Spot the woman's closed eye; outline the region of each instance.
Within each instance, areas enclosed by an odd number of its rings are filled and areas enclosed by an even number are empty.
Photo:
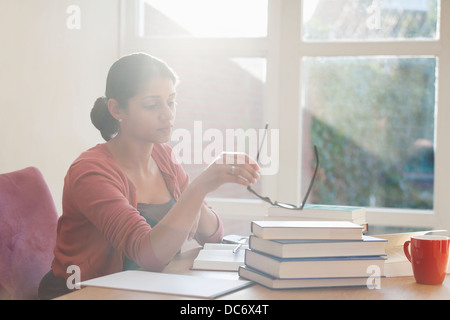
[[[159,108],[159,104],[153,104],[149,105],[144,105],[144,109],[150,110],[154,110],[158,108]]]
[[[154,110],[158,109],[162,107],[162,104],[160,103],[155,103],[153,104],[145,104],[143,107],[148,110]],[[173,108],[177,106],[177,102],[175,101],[168,101],[167,104],[170,108]]]

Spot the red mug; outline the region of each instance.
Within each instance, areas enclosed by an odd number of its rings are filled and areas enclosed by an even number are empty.
[[[411,239],[405,242],[403,247],[405,255],[412,264],[413,271],[416,282],[423,284],[429,284],[433,285],[442,284],[446,275],[449,255],[449,244],[450,238],[445,236],[421,235],[423,236],[412,236]],[[411,244],[411,253],[410,255],[408,248]]]

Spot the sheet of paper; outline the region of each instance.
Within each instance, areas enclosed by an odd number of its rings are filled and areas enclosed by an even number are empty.
[[[158,273],[143,271],[125,271],[81,282],[81,286],[93,286],[129,290],[168,294],[206,298],[215,298],[225,294],[248,286],[253,283],[249,281],[208,278],[199,276]]]

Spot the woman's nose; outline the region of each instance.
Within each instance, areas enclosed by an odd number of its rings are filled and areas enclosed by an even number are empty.
[[[167,120],[173,120],[175,116],[175,109],[170,106],[167,103],[166,105],[165,103],[164,108],[162,108],[161,115],[160,115],[162,119]]]

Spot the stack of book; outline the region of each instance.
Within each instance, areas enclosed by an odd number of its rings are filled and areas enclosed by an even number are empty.
[[[329,287],[354,286],[367,286],[374,277],[382,277],[384,271],[385,245],[388,240],[362,235],[363,226],[347,221],[265,221],[253,221],[251,225],[252,233],[249,239],[249,248],[245,252],[245,265],[239,268],[239,276],[254,281],[267,287],[276,289],[293,288]]]

